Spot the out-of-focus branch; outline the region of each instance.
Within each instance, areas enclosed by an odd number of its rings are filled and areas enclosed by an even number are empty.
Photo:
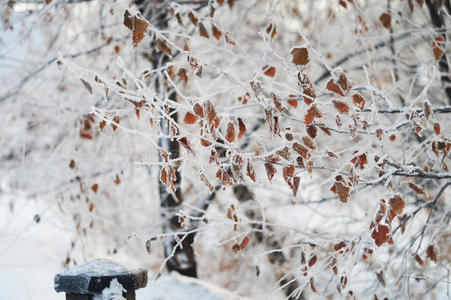
[[[382,41],[371,47],[356,51],[350,54],[343,57],[333,64],[332,64],[331,68],[335,68],[343,64],[352,58],[368,52],[368,51],[372,51],[377,50],[381,48],[389,46],[391,42],[391,38],[387,41]],[[393,38],[393,42],[396,41],[400,41],[405,39],[423,29],[427,26],[423,26],[417,30],[409,31],[410,32],[405,32]],[[329,76],[330,74],[328,70],[324,71],[313,83],[317,84]],[[446,32],[446,29],[437,28],[434,32],[441,33]]]
[[[451,80],[449,72],[449,67],[447,57],[444,52],[439,62],[439,68],[442,74],[441,77],[442,84],[444,85],[445,93],[448,99],[448,103],[451,104]],[[444,27],[444,22],[443,17],[439,14],[439,10],[438,1],[426,0],[426,4],[429,10],[430,15],[432,23],[436,29],[441,29]],[[443,35],[446,41],[446,34]],[[449,6],[449,1],[448,4]]]

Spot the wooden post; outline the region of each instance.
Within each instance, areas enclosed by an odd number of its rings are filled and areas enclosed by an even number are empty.
[[[135,290],[147,286],[147,271],[143,269],[133,270],[128,269],[112,261],[104,259],[97,259],[86,264],[74,267],[62,273],[56,275],[54,279],[54,287],[57,292],[66,292],[66,300],[92,300],[95,295],[101,294],[104,289],[110,287],[111,282],[116,279],[119,284],[123,287],[125,291],[122,296],[128,300],[135,300]]]

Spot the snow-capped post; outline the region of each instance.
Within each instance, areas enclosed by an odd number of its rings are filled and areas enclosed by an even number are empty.
[[[135,300],[135,290],[147,286],[147,271],[141,268],[136,270],[126,268],[119,264],[109,260],[103,259],[98,259],[85,264],[74,267],[62,273],[56,275],[54,279],[54,287],[57,292],[66,292],[66,300],[82,300],[105,299],[118,299]]]

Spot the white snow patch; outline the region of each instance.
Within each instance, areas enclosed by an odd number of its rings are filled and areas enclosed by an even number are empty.
[[[126,298],[122,297],[122,293],[126,291],[116,278],[110,282],[110,286],[109,287],[104,289],[101,294],[97,295],[95,295],[93,300],[126,300],[124,299]]]

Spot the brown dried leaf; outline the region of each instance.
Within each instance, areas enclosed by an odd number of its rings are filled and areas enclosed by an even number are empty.
[[[198,23],[198,19],[191,10],[188,14],[188,16],[191,22],[195,25],[199,24]]]
[[[188,139],[186,138],[188,137],[181,137],[183,138],[179,138],[178,140],[183,147],[190,153],[194,156],[195,156],[195,153]]]
[[[421,187],[412,182],[408,182],[410,183],[408,184],[410,188],[418,194],[425,194],[423,187]]]
[[[391,24],[391,15],[385,12],[380,15],[379,19],[383,26],[387,29],[389,29]]]
[[[316,148],[314,145],[314,142],[307,136],[304,136],[302,139],[304,145],[313,150],[317,149]]]
[[[247,162],[247,175],[252,181],[256,182],[256,175],[255,170],[253,166],[250,161],[249,159]]]
[[[176,74],[185,82],[183,83],[187,83],[188,79],[187,72],[187,70],[183,68],[180,68],[178,73]]]
[[[436,135],[440,135],[441,130],[440,125],[439,123],[434,123],[434,132]]]
[[[204,23],[199,23],[199,30],[200,36],[204,37],[208,39],[209,39],[209,35],[207,30],[203,24]]]
[[[311,125],[307,127],[307,131],[306,129],[308,135],[313,139],[317,136],[317,130],[316,126],[312,125]]]
[[[300,182],[300,177],[296,176],[294,177],[293,178],[293,189],[292,187],[293,193],[293,197],[296,197],[298,190]]]
[[[155,44],[158,50],[168,56],[170,56],[170,49],[166,43],[163,39],[156,39],[155,42]]]
[[[438,257],[437,257],[438,255],[437,250],[433,245],[429,245],[426,251],[426,256],[430,259],[436,263],[437,263]]]
[[[204,173],[201,173],[200,176],[202,182],[207,186],[211,193],[212,192],[214,191],[214,188],[210,183]]]
[[[277,33],[276,26],[275,24],[271,23],[267,26],[266,31],[266,33],[272,38],[274,38]]]
[[[88,82],[81,78],[80,79],[80,80],[83,84],[90,94],[92,94],[92,88]]]
[[[415,256],[415,260],[418,261],[416,262],[422,266],[424,265],[424,261],[417,253]]]
[[[271,181],[276,173],[276,170],[272,163],[268,162],[267,161],[264,165],[267,173],[268,180]]]
[[[317,261],[317,256],[315,255],[313,255],[310,259],[308,263],[309,268],[310,267],[314,265]]]
[[[311,277],[309,283],[310,281],[310,286],[311,290],[315,293],[317,293],[317,289],[314,282],[314,277]]]
[[[229,36],[227,32],[225,35],[225,38],[226,42],[232,45],[236,45],[236,44]]]
[[[133,42],[133,46],[135,47],[140,43],[147,33],[149,24],[146,20],[139,16],[135,16],[134,19],[134,25],[132,35]]]
[[[292,52],[291,50],[291,55],[293,56],[292,61],[294,64],[299,65],[306,65],[309,61],[309,56],[308,49],[305,47],[302,47],[298,48],[293,48]]]
[[[350,189],[348,185],[343,181],[339,180],[335,180],[334,184],[331,189],[331,191],[335,194],[337,194],[340,201],[344,203],[346,203],[350,195]]]
[[[184,24],[181,16],[180,13],[176,13],[175,16],[177,21],[179,25],[184,26]]]
[[[226,137],[225,137],[228,142],[231,143],[235,140],[235,127],[233,123],[234,122],[229,122],[227,128],[226,133]]]
[[[193,107],[194,113],[200,118],[204,118],[204,114],[202,106],[198,103],[195,103]]]
[[[297,152],[299,154],[304,158],[310,158],[309,151],[305,146],[298,143],[294,143],[293,146],[293,150]]]
[[[237,138],[240,139],[243,137],[246,131],[246,127],[242,119],[240,118],[238,118],[239,132]]]
[[[115,116],[113,119],[113,122],[111,122],[111,126],[114,132],[117,130],[117,125],[115,124],[120,124],[120,118],[119,116]]]

